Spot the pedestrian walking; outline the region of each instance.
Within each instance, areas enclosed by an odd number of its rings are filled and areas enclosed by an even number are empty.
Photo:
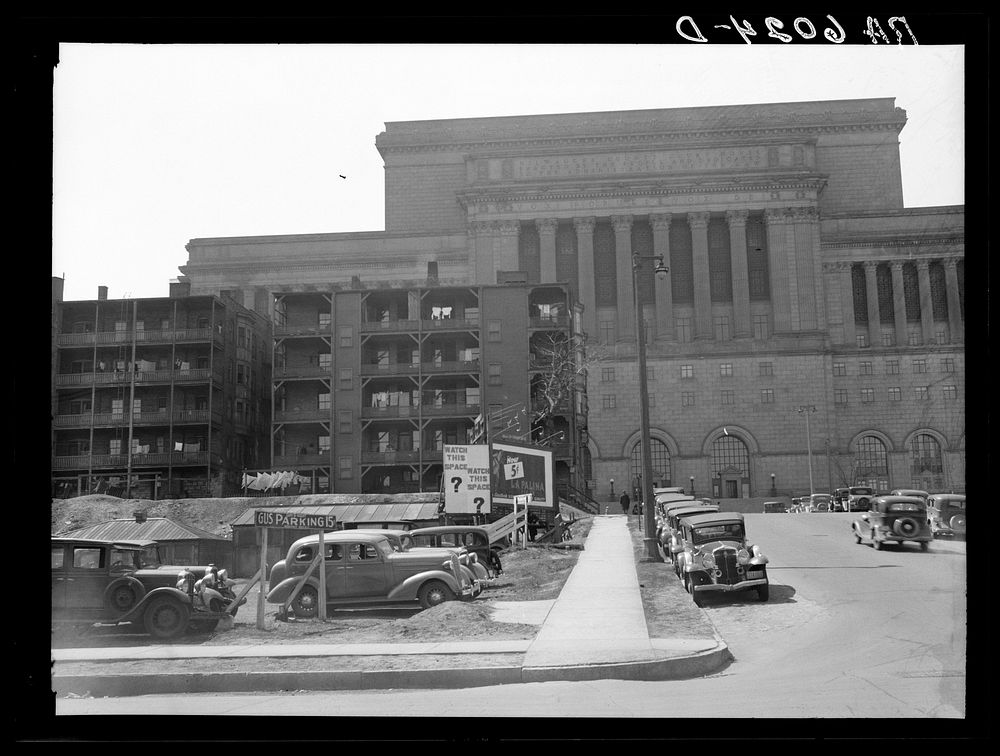
[[[623,492],[619,500],[622,510],[624,514],[628,514],[630,510],[630,505],[631,503],[630,498],[627,492]]]
[[[527,519],[529,541],[535,541],[539,524],[538,517],[534,512],[530,512]]]

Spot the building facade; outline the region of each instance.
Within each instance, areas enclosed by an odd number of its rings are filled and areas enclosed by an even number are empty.
[[[53,495],[61,498],[100,492],[119,496],[151,499],[227,495],[238,491],[242,470],[262,464],[267,458],[266,438],[270,424],[270,323],[265,317],[223,296],[189,295],[187,283],[172,283],[170,297],[109,300],[104,286],[95,301],[62,301],[62,279],[53,278],[52,459]]]
[[[657,484],[680,485],[720,498],[797,494],[861,482],[877,486],[965,490],[964,207],[905,208],[899,160],[899,136],[907,117],[891,98],[388,123],[375,142],[385,162],[385,232],[192,239],[183,272],[194,293],[229,292],[276,320],[282,303],[303,296],[325,297],[362,331],[366,303],[406,295],[408,321],[430,278],[444,290],[469,289],[482,314],[484,292],[513,276],[531,286],[564,285],[570,303],[580,303],[580,327],[588,354],[586,389],[589,405],[578,463],[587,491],[601,500],[638,487],[640,422],[636,362],[636,309],[645,325],[653,469]],[[375,417],[353,427],[354,475],[376,476],[363,455],[385,453]],[[373,377],[353,388],[362,407],[373,393],[438,389],[419,375],[396,381]],[[421,330],[366,336],[366,347],[398,355],[425,345]],[[466,391],[473,379],[457,374],[440,383],[442,391]],[[654,256],[662,256],[671,272],[663,282],[652,275]],[[524,355],[532,332],[520,333]]]

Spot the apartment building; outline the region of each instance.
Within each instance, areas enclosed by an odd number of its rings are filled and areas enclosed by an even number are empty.
[[[53,496],[65,497],[105,491],[123,497],[150,498],[217,496],[238,493],[242,470],[260,465],[267,459],[266,437],[270,426],[270,323],[265,317],[224,296],[190,295],[187,283],[170,284],[170,297],[108,300],[106,287],[100,287],[97,300],[62,301],[62,279],[53,278],[52,461]]]
[[[540,444],[553,449],[560,485],[582,485],[585,475],[579,457],[586,426],[585,382],[577,377],[582,360],[574,334],[573,303],[566,285],[529,286],[522,277],[499,286],[446,286],[429,279],[420,286],[279,293],[274,298],[274,363],[271,456],[273,469],[293,470],[304,480],[298,491],[322,493],[402,493],[441,490],[443,445],[478,443],[488,426],[492,438]],[[553,376],[564,380],[555,390]]]

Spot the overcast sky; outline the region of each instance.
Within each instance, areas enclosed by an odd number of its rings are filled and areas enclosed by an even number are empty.
[[[904,202],[907,207],[964,204],[964,54],[961,46],[523,45],[172,45],[63,44],[54,78],[53,233],[52,274],[65,277],[64,299],[95,299],[98,285],[108,285],[110,298],[168,296],[168,285],[187,261],[186,242],[203,237],[370,231],[384,230],[383,166],[374,138],[392,121],[888,97],[907,111],[908,121],[900,136]]]

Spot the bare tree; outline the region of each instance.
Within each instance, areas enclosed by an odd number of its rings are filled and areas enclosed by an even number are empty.
[[[588,367],[599,361],[602,355],[600,348],[587,349],[583,338],[565,332],[554,331],[538,334],[531,340],[531,365],[533,372],[531,383],[531,426],[534,437],[553,429],[552,421],[555,416],[572,410],[575,397],[585,392]]]

